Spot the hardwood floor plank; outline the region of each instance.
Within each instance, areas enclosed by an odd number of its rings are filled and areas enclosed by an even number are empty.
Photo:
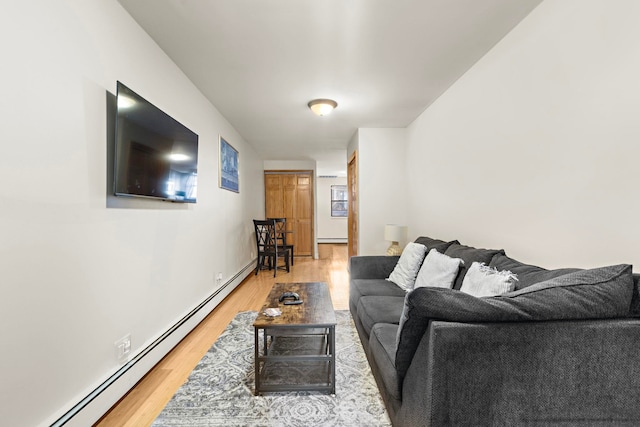
[[[319,260],[308,257],[296,257],[294,265],[289,273],[279,271],[276,278],[267,270],[260,272],[257,276],[252,273],[164,358],[125,396],[100,420],[93,426],[97,427],[150,426],[154,420],[211,346],[238,312],[251,310],[256,311],[260,309],[274,283],[309,282],[318,281],[327,282],[331,294],[334,310],[348,310],[349,291],[347,265],[347,246],[339,244],[319,244]]]

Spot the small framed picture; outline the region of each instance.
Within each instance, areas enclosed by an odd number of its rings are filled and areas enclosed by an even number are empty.
[[[220,135],[219,140],[219,187],[234,192],[239,193],[239,152]]]

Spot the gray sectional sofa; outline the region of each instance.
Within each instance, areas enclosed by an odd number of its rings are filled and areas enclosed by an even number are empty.
[[[640,303],[638,296],[638,276],[633,274],[630,265],[619,265],[590,270],[568,269],[549,270],[513,260],[502,250],[481,249],[421,236],[415,242],[464,261],[452,288],[423,287],[407,292],[387,279],[400,258],[391,256],[357,256],[350,259],[350,309],[371,368],[394,426],[611,426],[640,425]],[[478,298],[459,291],[466,272],[474,260],[500,270],[509,270],[518,276],[516,290],[498,296]],[[400,328],[399,321],[402,315],[405,320]]]

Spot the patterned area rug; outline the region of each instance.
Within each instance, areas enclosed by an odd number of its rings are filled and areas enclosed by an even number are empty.
[[[254,396],[254,334],[252,325],[257,312],[242,312],[237,315],[199,363],[183,386],[179,389],[152,425],[157,427],[174,426],[351,426],[383,427],[391,425],[351,318],[348,311],[336,311],[336,396],[313,392],[291,392],[269,393],[262,396]]]

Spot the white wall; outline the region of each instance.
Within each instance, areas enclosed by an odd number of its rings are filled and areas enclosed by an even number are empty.
[[[640,209],[638,182],[640,87],[640,2],[633,0],[546,0],[430,107],[409,127],[406,160],[409,191],[408,216],[411,233],[458,240],[476,246],[503,248],[514,258],[548,267],[569,266],[586,267],[625,262],[640,265],[638,213]]]
[[[350,144],[349,153],[357,148],[358,188],[359,239],[358,255],[380,255],[385,253],[391,242],[384,241],[384,224],[407,224],[407,184],[405,160],[406,144],[406,129],[383,129],[361,128]],[[399,242],[402,246],[407,242]],[[412,236],[410,230],[408,236]]]
[[[0,359],[0,417],[3,425],[29,426],[50,424],[121,366],[115,360],[114,342],[130,332],[134,355],[216,290],[215,274],[222,271],[224,283],[250,263],[253,247],[251,218],[265,215],[261,159],[133,20],[115,0],[90,1],[80,0],[34,0],[26,2],[5,2],[0,8],[0,37],[3,41],[1,76],[4,85],[0,105],[3,122],[0,164],[0,216],[0,266],[2,273],[0,307],[0,339],[3,349]],[[199,134],[199,178],[197,205],[177,205],[147,200],[124,200],[107,197],[107,135],[112,135],[107,108],[112,103],[118,79]],[[241,152],[240,194],[218,189],[218,134],[222,134]]]
[[[307,161],[303,160],[299,161],[281,160],[266,160],[263,162],[264,170],[311,170],[316,171],[316,165],[315,161]]]
[[[331,186],[336,185],[347,185],[347,181],[346,177],[326,178],[328,177],[318,177],[317,182],[316,190],[317,208],[317,240],[321,243],[346,243],[348,238],[347,217],[331,217]]]

